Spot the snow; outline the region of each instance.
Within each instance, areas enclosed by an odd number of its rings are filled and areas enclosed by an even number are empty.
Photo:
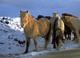
[[[8,18],[3,20],[3,17],[0,17],[0,54],[3,55],[9,55],[14,54],[12,55],[16,54],[20,54],[21,55],[17,55],[16,57],[23,58],[31,58],[33,56],[40,55],[50,52],[55,52],[60,51],[67,50],[79,47],[79,45],[72,41],[69,41],[65,42],[65,43],[60,49],[60,50],[53,49],[52,46],[51,42],[49,42],[48,49],[46,50],[43,49],[44,43],[43,37],[42,39],[41,37],[36,41],[38,41],[38,45],[41,45],[39,47],[39,51],[33,51],[34,49],[34,45],[32,40],[30,41],[32,41],[29,48],[29,53],[25,54],[22,54],[25,50],[25,38],[24,34],[23,29],[20,25],[20,18],[19,17],[13,18],[12,18],[8,17],[10,18],[6,17]],[[5,23],[8,22],[10,23]],[[22,42],[24,43],[19,43]]]

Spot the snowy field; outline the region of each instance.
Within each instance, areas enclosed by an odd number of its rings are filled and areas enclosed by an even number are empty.
[[[1,58],[1,57],[6,58],[4,57],[9,58],[7,57],[12,58],[32,58],[32,56],[41,55],[51,52],[56,52],[61,51],[68,50],[76,48],[79,48],[79,45],[72,41],[69,41],[69,40],[65,42],[65,44],[58,50],[52,48],[52,46],[51,42],[49,42],[48,49],[46,50],[43,49],[44,43],[43,37],[42,39],[41,37],[36,41],[38,41],[39,49],[38,51],[33,51],[34,49],[34,45],[32,39],[31,42],[29,49],[29,53],[25,54],[21,54],[25,51],[25,38],[24,34],[23,29],[20,25],[20,18],[19,17],[13,18],[8,17],[6,18],[0,17],[0,57]]]

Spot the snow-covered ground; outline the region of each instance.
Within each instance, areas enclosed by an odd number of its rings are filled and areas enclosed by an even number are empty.
[[[44,43],[43,37],[42,39],[41,37],[36,41],[38,41],[38,45],[40,45],[39,50],[40,51],[33,51],[34,49],[34,45],[32,40],[30,41],[32,41],[29,48],[29,53],[25,54],[21,54],[25,51],[25,38],[24,34],[23,29],[20,25],[20,18],[19,17],[13,18],[9,18],[11,17],[6,18],[0,17],[0,55],[7,55],[18,54],[20,54],[15,57],[24,58],[29,58],[33,56],[38,55],[44,54],[50,52],[54,52],[66,50],[75,48],[79,47],[79,45],[72,41],[69,41],[65,42],[65,43],[62,47],[61,49],[60,47],[60,50],[53,49],[52,46],[51,42],[49,43],[48,48],[49,49],[45,50],[43,49]]]

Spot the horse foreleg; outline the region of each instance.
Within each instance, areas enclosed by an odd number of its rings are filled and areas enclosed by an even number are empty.
[[[54,41],[53,44],[53,48],[56,48],[56,41]]]
[[[28,53],[28,49],[30,44],[30,38],[28,38],[26,42],[26,51],[23,53]]]
[[[35,49],[37,52],[38,48],[36,38],[32,39],[34,40]]]

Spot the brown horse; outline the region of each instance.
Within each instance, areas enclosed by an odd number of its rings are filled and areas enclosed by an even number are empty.
[[[26,37],[26,49],[25,53],[29,52],[28,51],[28,50],[30,43],[30,39],[31,37],[34,41],[36,51],[38,47],[37,46],[37,41],[36,41],[38,37],[44,37],[45,41],[44,49],[45,47],[46,49],[50,38],[51,24],[49,20],[44,18],[39,19],[41,20],[37,20],[27,11],[20,11],[21,22],[21,26],[24,28],[24,32]],[[45,20],[44,21],[44,19],[45,19]]]
[[[76,42],[78,42],[79,44],[80,40],[80,36],[79,38],[80,34],[79,35],[80,31],[80,19],[78,17],[68,13],[63,13],[62,15],[62,19],[67,26],[73,31],[75,36],[74,35]]]
[[[61,18],[58,13],[54,13],[54,15],[51,21],[52,22],[52,26],[51,26],[53,31],[51,32],[53,33],[52,38],[53,48],[57,48],[61,47],[61,46],[63,42],[64,28],[65,30],[64,25],[64,23],[62,19]]]

